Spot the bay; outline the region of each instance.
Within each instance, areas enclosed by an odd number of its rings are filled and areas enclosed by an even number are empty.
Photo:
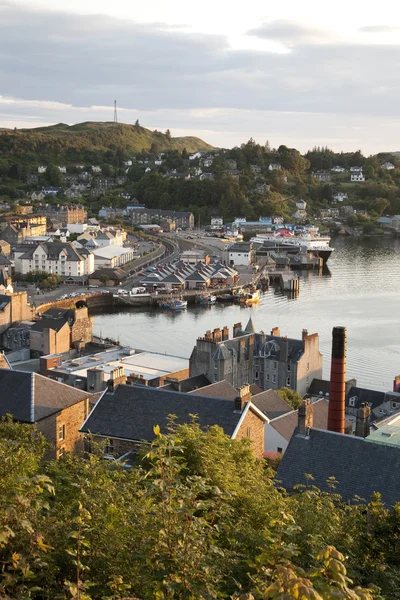
[[[240,322],[245,326],[250,315],[257,329],[269,333],[273,326],[280,327],[281,334],[293,338],[301,338],[302,328],[307,329],[309,333],[319,333],[321,351],[324,356],[324,377],[329,379],[330,369],[329,365],[332,326],[346,326],[348,335],[347,358],[347,376],[356,378],[359,385],[373,389],[386,390],[392,389],[394,375],[400,374],[400,240],[386,236],[366,238],[334,238],[331,243],[335,249],[328,263],[328,270],[321,275],[311,271],[301,273],[300,292],[298,298],[294,299],[272,288],[263,294],[260,304],[247,309],[239,306],[217,305],[211,308],[189,307],[186,312],[175,314],[157,310],[141,309],[131,309],[95,316],[94,333],[119,339],[121,344],[152,351],[185,357],[189,357],[198,336],[203,336],[206,330],[227,325],[231,331],[234,323]]]

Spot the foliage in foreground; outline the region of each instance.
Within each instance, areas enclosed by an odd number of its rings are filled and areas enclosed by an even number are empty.
[[[0,598],[20,600],[28,598],[113,599],[131,596],[148,600],[233,598],[244,600],[281,599],[288,598],[376,600],[380,598],[399,598],[398,545],[400,517],[398,509],[390,514],[377,499],[367,508],[345,506],[335,494],[323,494],[311,485],[288,498],[271,484],[272,473],[252,455],[247,441],[231,441],[217,426],[203,433],[196,424],[178,427],[168,435],[162,437],[156,427],[156,440],[138,459],[136,465],[127,469],[93,455],[87,461],[67,455],[57,462],[41,463],[45,447],[43,439],[31,426],[0,422]],[[380,597],[374,582],[383,590]]]

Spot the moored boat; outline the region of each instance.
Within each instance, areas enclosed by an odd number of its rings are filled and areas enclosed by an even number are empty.
[[[180,299],[174,299],[167,301],[160,304],[160,308],[176,311],[179,311],[186,310],[187,306],[187,301]]]
[[[215,305],[217,300],[217,297],[213,295],[206,295],[200,297],[200,305],[203,306],[208,306]]]
[[[247,306],[260,302],[261,296],[260,290],[258,289],[250,289],[252,290],[245,291],[240,297],[240,304]]]

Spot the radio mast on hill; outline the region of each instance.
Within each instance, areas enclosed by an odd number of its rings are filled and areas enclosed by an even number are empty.
[[[117,125],[118,123],[117,106],[117,102],[118,101],[114,100],[114,125]]]

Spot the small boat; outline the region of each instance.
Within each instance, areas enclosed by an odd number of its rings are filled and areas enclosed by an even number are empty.
[[[162,302],[164,303],[160,304],[160,308],[175,311],[179,311],[186,310],[187,306],[187,301],[179,299],[173,299],[173,300]]]
[[[211,306],[216,304],[217,298],[216,296],[212,295],[208,295],[204,296],[201,296],[200,299],[200,305],[203,306]]]
[[[232,303],[236,300],[238,296],[237,295],[226,293],[228,294],[222,294],[216,297],[216,301],[219,303]]]
[[[240,298],[240,304],[247,306],[260,302],[261,295],[259,289],[252,289],[245,292],[243,293]]]

